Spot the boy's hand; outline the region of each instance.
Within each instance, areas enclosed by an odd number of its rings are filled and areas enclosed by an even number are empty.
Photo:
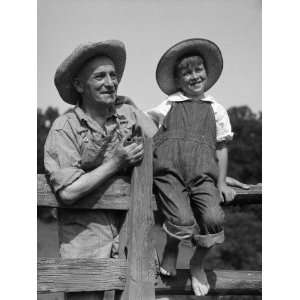
[[[218,188],[220,192],[220,194],[223,200],[223,202],[231,202],[234,198],[236,194],[235,190],[230,187],[224,182],[225,183],[220,183],[218,184]]]
[[[239,181],[238,180],[231,177],[226,177],[226,179],[225,180],[227,185],[232,187],[236,187],[244,189],[250,189],[250,186]]]

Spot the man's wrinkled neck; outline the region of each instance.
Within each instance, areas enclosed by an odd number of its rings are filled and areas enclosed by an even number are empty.
[[[87,103],[84,101],[82,101],[81,106],[80,106],[84,112],[97,122],[100,126],[103,126],[107,120],[113,116],[116,112],[116,108],[114,103],[110,104],[96,103]]]

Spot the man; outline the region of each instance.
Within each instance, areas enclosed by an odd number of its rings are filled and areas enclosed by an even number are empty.
[[[76,106],[57,119],[50,130],[45,146],[45,167],[49,175],[51,185],[63,203],[71,205],[77,201],[87,201],[85,196],[92,192],[117,173],[140,162],[143,157],[143,145],[133,141],[129,145],[127,140],[141,133],[152,137],[156,130],[155,125],[140,111],[132,105],[125,104],[126,98],[121,96],[117,96],[117,89],[124,70],[126,57],[125,47],[123,42],[112,40],[98,43],[93,43],[79,46],[64,61],[58,68],[55,77],[55,84],[62,99],[66,102]],[[64,258],[101,258],[118,257],[118,236],[121,220],[120,213],[100,210],[85,212],[61,209],[59,213],[60,233],[60,255]],[[66,294],[66,299],[102,299],[104,293],[88,293],[83,296],[79,293]]]

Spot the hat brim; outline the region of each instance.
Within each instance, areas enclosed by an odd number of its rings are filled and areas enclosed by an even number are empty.
[[[94,43],[90,43],[78,46],[62,63],[57,69],[55,75],[54,81],[57,89],[62,99],[66,102],[73,105],[77,104],[80,99],[80,94],[76,90],[73,85],[73,80],[76,75],[85,62],[94,57],[99,56],[105,56],[110,58],[114,62],[118,82],[120,82],[124,71],[126,60],[126,54],[125,45],[121,41],[115,40],[109,40],[107,41]]]
[[[207,74],[207,83],[205,88],[205,92],[214,85],[220,76],[222,72],[223,66],[223,60],[221,52],[217,45],[210,41],[205,39],[190,39],[179,42],[166,51],[161,58],[158,64],[156,71],[156,79],[159,86],[162,91],[168,95],[172,94],[178,91],[178,87],[176,85],[174,75],[175,66],[180,58],[190,54],[195,55],[199,54],[203,59]]]

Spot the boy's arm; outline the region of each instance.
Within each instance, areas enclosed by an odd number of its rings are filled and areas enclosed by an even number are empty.
[[[235,187],[248,190],[249,188],[250,190],[250,185],[243,183],[234,178],[227,176],[226,177],[225,181],[228,186]]]
[[[236,194],[234,190],[226,184],[226,179],[228,160],[228,151],[227,147],[225,143],[220,143],[217,148],[216,152],[217,160],[218,158],[219,173],[217,185],[222,197],[225,202],[229,202],[233,200]]]

